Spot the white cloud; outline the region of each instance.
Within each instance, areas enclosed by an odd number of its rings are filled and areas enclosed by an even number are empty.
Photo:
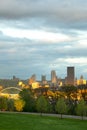
[[[79,58],[68,58],[64,60],[65,62],[75,64],[80,64],[78,65],[83,64],[87,64],[87,58],[81,57]]]
[[[80,48],[87,48],[87,31],[79,31],[78,34],[78,38],[77,36],[78,42],[77,46]]]
[[[59,64],[57,63],[63,64],[61,63],[66,64],[73,64],[73,65],[77,64],[82,65],[86,65],[87,63],[87,58],[83,57],[74,57],[76,58],[72,57],[69,58],[67,57],[63,58],[59,58],[54,61],[55,64]]]
[[[87,73],[87,69],[85,69],[87,68],[83,69],[83,73]]]
[[[75,35],[77,36],[73,37],[73,40],[76,44],[73,45],[72,43],[73,46],[73,49],[78,49],[82,50],[81,52],[81,54],[83,50],[84,53],[83,49],[86,49],[87,47],[87,31],[82,31],[76,30],[78,31],[73,31],[77,34]]]
[[[82,48],[86,49],[87,47],[87,40],[82,40],[78,41],[77,47],[80,48]]]
[[[4,35],[16,38],[27,38],[31,40],[33,40],[45,42],[55,42],[53,43],[58,42],[70,41],[71,39],[71,37],[62,33],[46,32],[48,31],[38,30],[23,30],[12,28],[5,28],[0,30],[2,31]]]

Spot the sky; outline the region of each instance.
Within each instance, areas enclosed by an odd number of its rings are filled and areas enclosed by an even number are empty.
[[[68,66],[74,66],[75,68],[75,75],[78,79],[82,74],[85,79],[87,79],[87,0],[0,0],[0,78],[10,78],[14,75],[19,78],[22,79],[28,79],[31,75],[36,74],[37,78],[37,79],[41,79],[41,75],[46,75],[48,80],[49,79],[50,79],[51,70],[55,70],[58,77],[64,78],[68,74],[66,73],[67,67]]]

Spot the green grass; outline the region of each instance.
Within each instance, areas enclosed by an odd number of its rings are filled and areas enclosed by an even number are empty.
[[[34,115],[22,114],[13,114],[9,113],[11,114],[5,113],[7,114],[3,113],[0,113],[0,130],[87,130],[87,121],[85,120],[81,121],[83,120],[71,119],[60,119],[56,117],[50,117],[42,116],[42,117],[38,115]]]

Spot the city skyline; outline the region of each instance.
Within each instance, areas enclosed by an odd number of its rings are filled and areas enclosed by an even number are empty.
[[[43,0],[27,0],[23,1],[19,0],[6,0],[0,1],[0,78],[10,78],[14,75],[22,79],[26,79],[30,77],[32,74],[36,74],[40,80],[41,75],[46,75],[48,80],[49,77],[50,79],[50,74],[51,70],[55,70],[58,76],[64,78],[66,75],[66,67],[69,66],[74,66],[75,68],[76,77],[79,78],[82,74],[86,80],[87,78],[87,1],[85,0]]]
[[[64,71],[65,75],[66,76],[62,77],[59,75],[57,74],[61,72],[56,73],[58,72],[55,70],[51,70],[48,77],[48,74],[41,74],[39,77],[37,74],[33,73],[29,76],[28,77],[23,79],[24,78],[17,77],[17,75],[12,75],[12,77],[8,78],[0,78],[0,79],[5,80],[5,79],[9,80],[13,79],[11,80],[18,80],[16,81],[21,80],[26,80],[31,79],[35,82],[38,81],[42,81],[42,82],[46,81],[50,81],[55,84],[57,81],[58,80],[65,80],[66,84],[74,84],[75,80],[83,79],[87,80],[84,76],[83,74],[78,77],[77,78],[76,72],[76,68],[73,66],[68,66],[66,67],[66,71],[65,73]]]

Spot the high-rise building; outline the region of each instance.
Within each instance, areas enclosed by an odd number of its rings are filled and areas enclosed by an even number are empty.
[[[46,76],[47,75],[42,75],[42,79],[41,80],[43,84],[46,84],[47,83]]]
[[[46,81],[46,75],[42,75],[42,81]]]
[[[75,81],[75,76],[74,67],[67,67],[67,80],[66,84],[70,85],[74,85]]]
[[[51,73],[51,81],[52,83],[56,83],[57,82],[57,78],[55,70],[52,70]]]

